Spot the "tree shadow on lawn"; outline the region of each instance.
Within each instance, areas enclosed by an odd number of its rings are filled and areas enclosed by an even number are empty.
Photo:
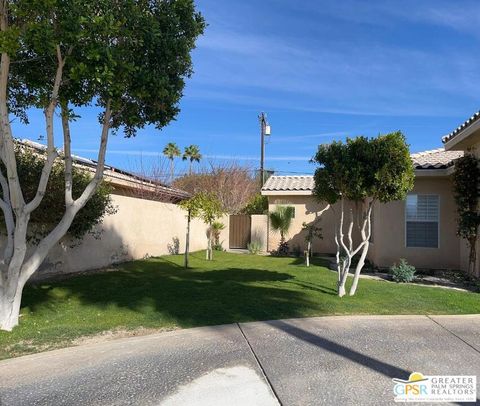
[[[79,276],[55,282],[45,282],[26,287],[22,305],[35,313],[45,309],[62,311],[62,305],[72,298],[78,300],[83,304],[100,309],[115,306],[135,311],[140,315],[138,323],[152,326],[166,319],[172,320],[181,327],[222,324],[234,322],[299,317],[303,315],[302,309],[313,306],[312,300],[296,288],[289,287],[290,283],[296,283],[293,276],[287,273],[257,269],[228,268],[207,270],[191,269],[186,270],[178,264],[162,258],[151,261],[140,261],[123,265],[118,271]],[[321,305],[317,302],[314,306],[320,309]],[[58,295],[59,290],[65,293]],[[94,319],[87,322],[94,323]]]
[[[287,281],[287,283],[291,283],[296,285],[302,288],[303,289],[305,289],[324,294],[335,296],[337,296],[337,290],[332,288],[321,285],[316,284],[307,282],[292,280],[291,281]]]

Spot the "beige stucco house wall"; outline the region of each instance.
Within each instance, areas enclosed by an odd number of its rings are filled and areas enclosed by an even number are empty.
[[[411,247],[406,246],[406,205],[405,201],[399,201],[386,204],[376,204],[374,208],[373,240],[369,257],[372,262],[381,267],[389,267],[401,258],[405,258],[410,263],[419,268],[458,269],[462,267],[460,260],[460,253],[461,239],[456,236],[456,222],[455,203],[453,199],[451,177],[443,176],[433,177],[417,176],[412,194],[431,194],[438,195],[440,207],[439,214],[439,243],[437,248]]]
[[[378,267],[389,267],[403,258],[415,266],[421,268],[456,269],[465,269],[464,253],[466,244],[456,235],[456,210],[452,188],[452,178],[453,168],[449,162],[460,154],[448,154],[442,150],[435,150],[413,156],[416,172],[414,189],[409,193],[423,195],[437,195],[439,203],[439,219],[438,246],[434,248],[418,247],[406,247],[406,201],[399,201],[386,204],[376,203],[373,212],[373,232],[368,257]],[[313,177],[309,176],[297,177],[277,177],[269,178],[262,192],[269,199],[269,211],[273,211],[277,205],[289,205],[295,207],[295,215],[288,237],[290,249],[299,246],[303,252],[306,246],[305,233],[302,229],[303,222],[313,222],[326,204],[317,202],[312,195]],[[335,237],[335,226],[339,210],[336,206],[323,213],[318,224],[322,228],[323,240],[316,239],[313,245],[313,252],[324,254],[332,254],[336,252]],[[268,236],[268,250],[275,250],[281,237],[270,229]],[[353,239],[358,241],[359,236],[357,231]],[[436,167],[432,168],[431,159]]]

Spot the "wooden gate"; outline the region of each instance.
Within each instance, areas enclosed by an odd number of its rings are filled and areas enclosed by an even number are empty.
[[[246,249],[248,244],[250,243],[251,227],[251,219],[250,215],[229,215],[229,249]]]

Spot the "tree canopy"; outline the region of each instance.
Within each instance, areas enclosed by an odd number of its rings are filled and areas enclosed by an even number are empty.
[[[151,124],[161,129],[177,115],[186,77],[192,74],[192,65],[190,51],[194,48],[196,39],[203,31],[205,23],[201,15],[196,11],[192,0],[137,1],[125,0],[118,2],[110,0],[19,0],[10,2],[9,17],[9,27],[0,34],[0,50],[9,54],[12,60],[9,99],[10,111],[26,120],[29,106],[45,108],[49,103],[53,85],[56,76],[57,60],[59,52],[64,63],[62,80],[59,92],[59,100],[77,106],[88,105],[94,103],[104,108],[109,100],[112,111],[111,128],[117,130],[122,128],[126,136],[134,136],[138,128]]]
[[[326,145],[320,145],[314,159],[319,166],[314,173],[315,183],[314,194],[318,199],[333,204],[343,196],[346,200],[359,201],[369,198],[385,203],[391,201],[404,199],[408,191],[412,189],[414,178],[414,170],[409,151],[404,135],[400,132],[395,132],[373,138],[362,137],[352,138],[347,138],[346,142],[336,142]]]
[[[368,251],[372,228],[371,220],[374,202],[385,203],[396,200],[402,200],[413,187],[414,177],[414,170],[408,147],[404,135],[400,132],[394,132],[374,138],[361,137],[353,138],[347,138],[346,142],[333,142],[332,144],[319,146],[317,153],[314,160],[319,166],[315,172],[314,178],[315,184],[313,193],[319,200],[333,204],[339,201],[339,218],[337,222],[335,233],[335,242],[337,246],[336,264],[339,276],[338,281],[338,293],[340,297],[345,296],[345,286],[353,256],[361,253],[355,268],[354,278],[350,291],[350,295],[355,295],[360,274],[365,262]],[[356,220],[360,234],[360,242],[354,246],[352,234],[355,219],[352,208],[345,209],[345,200],[356,202],[355,208],[357,212]],[[345,233],[344,226],[345,222],[349,223]],[[345,210],[350,213],[345,220]]]
[[[259,187],[257,181],[252,177],[250,168],[241,166],[234,162],[229,163],[215,164],[211,163],[209,167],[192,174],[183,176],[175,179],[174,186],[191,194],[203,193],[215,195],[220,202],[224,211],[230,214],[237,214],[241,211],[258,191]]]

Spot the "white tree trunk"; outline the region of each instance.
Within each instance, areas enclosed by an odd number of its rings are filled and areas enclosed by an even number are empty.
[[[0,291],[0,330],[10,331],[18,324],[21,300],[23,288],[17,285],[16,281],[12,281],[11,283],[7,283]]]
[[[307,243],[306,260],[306,266],[309,267],[310,265],[311,246],[311,242],[310,239]]]
[[[189,210],[187,217],[187,223],[186,238],[185,249],[184,260],[184,264],[185,268],[188,268],[189,264],[189,256],[190,236],[190,229],[191,217],[191,213]]]
[[[371,215],[373,207],[374,202],[373,201],[369,203],[367,211],[364,217],[363,224],[360,231],[362,239],[361,246],[362,244],[362,252],[356,267],[353,281],[350,290],[349,295],[353,296],[356,292],[358,285],[360,274],[365,264],[365,261],[367,256],[370,243],[369,243],[371,235]]]
[[[355,255],[362,250],[361,256],[356,267],[352,287],[350,291],[350,295],[354,295],[358,285],[359,276],[365,262],[368,251],[369,241],[371,233],[371,214],[374,201],[371,201],[368,206],[368,209],[361,226],[359,225],[362,240],[355,249],[352,233],[353,232],[354,218],[352,209],[349,209],[350,216],[346,234],[344,234],[344,219],[345,215],[344,198],[342,197],[340,205],[340,221],[335,232],[335,240],[337,247],[336,259],[338,276],[338,296],[343,297],[346,293],[346,285],[352,260]]]
[[[212,243],[211,236],[209,235],[207,243],[207,247],[206,258],[208,260],[212,260],[213,255],[212,254]]]

